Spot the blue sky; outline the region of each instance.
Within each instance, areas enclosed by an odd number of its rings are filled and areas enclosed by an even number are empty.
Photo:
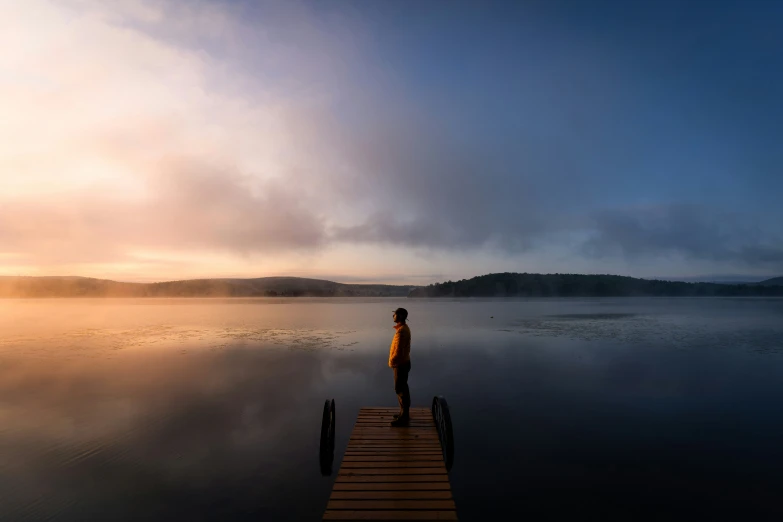
[[[44,164],[12,154],[0,156],[6,205],[0,207],[0,271],[31,274],[73,273],[139,280],[189,276],[304,275],[337,279],[419,283],[499,271],[615,273],[645,277],[689,277],[723,273],[751,278],[783,274],[783,37],[783,4],[776,2],[379,2],[215,2],[147,1],[54,3],[36,0],[12,13],[24,33],[11,33],[0,63],[6,107],[20,112],[5,130],[20,150],[62,151],[62,157]],[[57,129],[42,136],[28,120],[44,104]],[[19,83],[31,78],[53,87],[20,94]],[[96,114],[89,125],[72,112],[79,103]],[[79,81],[74,70],[90,70],[100,81]],[[34,235],[19,222],[36,222]]]

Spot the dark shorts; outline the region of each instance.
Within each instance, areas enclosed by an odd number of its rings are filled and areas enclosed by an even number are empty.
[[[395,392],[398,396],[401,407],[407,412],[407,411],[411,404],[410,393],[408,385],[408,378],[411,367],[410,361],[397,367],[393,368],[394,374],[394,382]]]
[[[411,367],[410,361],[406,363],[393,368],[394,374],[394,389],[397,394],[401,394],[407,390],[407,386],[408,378]]]

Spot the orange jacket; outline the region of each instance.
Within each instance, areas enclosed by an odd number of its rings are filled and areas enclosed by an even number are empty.
[[[393,368],[410,361],[411,334],[409,326],[403,323],[394,326],[396,331],[390,347],[389,366]]]

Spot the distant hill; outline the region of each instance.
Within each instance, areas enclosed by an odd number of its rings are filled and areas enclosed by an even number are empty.
[[[272,277],[248,279],[203,279],[147,283],[127,283],[101,279],[78,277],[0,277],[0,298],[77,297],[272,297],[276,296],[289,297],[307,296],[316,297],[405,297],[416,286],[404,286],[373,284],[345,284],[324,280],[290,277]]]
[[[737,285],[746,284],[760,284],[762,277],[737,274],[729,275],[712,275],[692,277],[654,277],[649,279],[673,281],[678,281],[694,283],[711,283]]]
[[[607,275],[501,273],[494,273],[455,282],[450,281],[418,288],[411,291],[409,297],[545,297],[642,296],[783,296],[783,286],[767,286],[763,284],[748,285],[744,284],[736,285],[709,283],[695,283],[648,280],[622,276]]]
[[[783,284],[783,277],[775,277],[777,278],[773,278],[762,281],[756,284],[762,285],[773,286],[782,286]]]

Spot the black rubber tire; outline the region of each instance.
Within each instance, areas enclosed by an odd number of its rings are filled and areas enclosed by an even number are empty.
[[[334,440],[333,433],[332,410],[334,401],[326,400],[323,409],[321,429],[320,440],[319,459],[320,467],[322,475],[327,476],[331,475],[332,471]]]
[[[442,451],[447,471],[450,471],[453,465],[454,455],[454,439],[449,407],[445,397],[441,396],[434,396],[431,409],[438,433]],[[438,421],[438,414],[442,417]]]

